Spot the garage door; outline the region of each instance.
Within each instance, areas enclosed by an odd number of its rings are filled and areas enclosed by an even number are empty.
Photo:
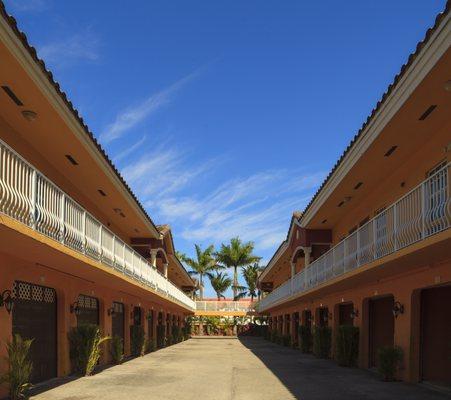
[[[422,380],[433,382],[438,384],[451,385],[451,286],[446,286],[432,289],[424,290],[421,295],[421,310],[422,338],[421,343],[422,347],[421,368]]]
[[[378,366],[377,357],[377,352],[379,348],[387,346],[394,346],[394,317],[392,312],[394,303],[393,297],[386,297],[384,298],[370,300],[370,305],[369,309],[370,315],[370,366],[373,367]]]
[[[354,310],[354,307],[352,303],[348,303],[350,304],[340,304],[339,307],[339,325],[347,325],[352,326],[353,324],[353,319],[352,314]]]
[[[14,283],[13,291],[14,297],[14,306],[12,316],[12,333],[21,335],[22,338],[30,339],[34,339],[30,350],[33,367],[31,382],[35,383],[44,381],[57,376],[57,358],[56,295],[55,290],[50,288],[25,282],[18,281]]]
[[[92,297],[84,295],[79,295],[78,298],[77,303],[79,310],[77,316],[77,324],[78,326],[86,324],[90,324],[99,325],[99,302],[97,298]]]
[[[124,342],[124,332],[125,326],[124,311],[124,307],[123,303],[117,302],[113,302],[112,326],[112,335],[120,337]]]

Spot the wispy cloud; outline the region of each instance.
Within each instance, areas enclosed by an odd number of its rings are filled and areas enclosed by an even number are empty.
[[[146,136],[143,136],[142,138],[137,141],[132,145],[113,157],[113,161],[116,163],[128,157],[142,146],[146,140]]]
[[[30,12],[41,11],[45,9],[47,5],[47,2],[43,0],[9,0],[6,2],[8,6],[10,6],[14,11],[19,12]]]
[[[199,69],[191,73],[162,90],[149,96],[142,102],[129,107],[123,111],[119,112],[114,121],[106,127],[104,131],[100,136],[100,140],[106,144],[121,137],[125,133],[154,114],[172,101],[174,95],[184,86],[196,77],[199,73],[201,69]]]
[[[88,27],[82,31],[70,36],[38,47],[38,55],[47,63],[49,63],[56,67],[63,67],[82,61],[96,62],[100,57],[99,49],[100,45],[100,40],[90,27]]]
[[[159,214],[166,219],[179,224],[183,226],[181,234],[185,240],[207,242],[218,244],[238,235],[244,240],[250,240],[254,241],[258,250],[266,250],[279,244],[286,235],[287,223],[293,211],[304,207],[311,195],[313,188],[317,187],[324,177],[324,173],[309,174],[301,171],[294,173],[279,170],[258,173],[242,179],[233,179],[221,185],[209,195],[204,197],[192,196],[179,197],[175,196],[161,199],[156,205]]]
[[[132,186],[146,205],[151,206],[161,199],[172,195],[181,191],[198,179],[200,175],[206,174],[211,169],[213,165],[220,162],[220,158],[212,158],[196,164],[189,158],[190,154],[186,150],[182,152],[178,147],[170,147],[166,144],[163,144],[150,151],[144,151],[144,154],[135,161],[130,162],[122,169],[122,173],[125,178]]]

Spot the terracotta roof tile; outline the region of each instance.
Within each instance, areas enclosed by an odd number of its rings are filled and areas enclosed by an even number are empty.
[[[58,94],[62,99],[75,118],[83,129],[86,134],[107,162],[113,171],[117,176],[126,190],[132,197],[153,227],[158,230],[150,217],[136,196],[128,185],[107,154],[88,127],[79,113],[68,98],[66,94],[61,88],[59,83],[55,81],[52,72],[47,69],[43,60],[38,57],[36,49],[30,45],[26,36],[25,33],[19,30],[16,19],[7,13],[4,3],[0,0],[0,13],[3,18],[8,24],[22,44],[47,78]]]
[[[425,37],[417,45],[414,52],[410,54],[405,64],[401,68],[399,73],[394,78],[392,83],[388,87],[359,130],[335,164],[329,173],[302,213],[304,215],[312,205],[327,183],[331,178],[344,159],[361,135],[365,129],[375,116],[376,114],[392,92],[394,88],[399,82],[425,45],[429,40],[447,14],[448,14],[450,10],[451,0],[448,0],[444,10],[436,16],[434,25],[426,31]],[[303,215],[299,219],[300,221]]]

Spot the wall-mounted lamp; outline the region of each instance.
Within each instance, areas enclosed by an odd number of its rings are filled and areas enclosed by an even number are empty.
[[[353,309],[350,314],[350,316],[353,320],[354,319],[359,317],[359,310],[357,309]]]
[[[398,316],[399,315],[404,313],[404,305],[402,304],[398,301],[396,301],[393,306],[392,312],[394,317],[397,318]]]
[[[81,312],[81,309],[79,305],[78,301],[76,301],[70,305],[70,313],[72,313],[78,316]]]
[[[107,310],[108,316],[113,316],[115,314],[115,310],[114,307],[109,308]]]
[[[14,302],[13,297],[12,299],[11,291],[7,289],[3,291],[0,297],[0,307],[4,306],[9,315],[10,314],[13,308]]]

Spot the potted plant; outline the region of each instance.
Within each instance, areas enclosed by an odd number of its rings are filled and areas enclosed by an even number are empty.
[[[115,335],[112,337],[111,344],[111,349],[110,351],[113,363],[116,364],[121,364],[123,361],[124,356],[123,351],[123,339],[119,336]]]
[[[2,376],[0,378],[0,383],[7,383],[9,387],[9,395],[11,400],[17,400],[26,398],[26,393],[32,386],[30,381],[32,370],[32,363],[29,358],[29,354],[33,339],[23,340],[19,334],[13,336],[12,341],[6,344],[7,354],[6,361],[8,368],[7,372]]]
[[[86,376],[91,375],[100,358],[101,352],[101,346],[103,342],[112,339],[109,337],[102,337],[99,327],[93,324],[87,324],[72,328],[68,335],[70,347],[70,358],[72,362],[72,366],[75,373]]]
[[[319,358],[324,358],[326,359],[330,357],[331,347],[331,336],[332,332],[330,327],[325,326],[321,327],[317,325],[314,330],[313,341],[313,353]]]
[[[343,325],[339,326],[336,334],[335,355],[339,365],[344,366],[351,367],[356,366],[357,362],[358,355],[359,349],[359,328],[351,325]]]
[[[397,346],[385,346],[377,349],[378,367],[378,371],[381,375],[384,381],[394,381],[396,376],[397,371],[399,367],[400,362],[402,361],[403,353],[401,348]]]

